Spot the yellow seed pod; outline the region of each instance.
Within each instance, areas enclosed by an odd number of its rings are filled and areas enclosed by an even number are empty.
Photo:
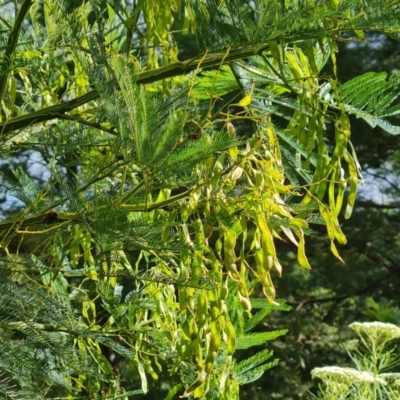
[[[253,91],[254,87],[254,81],[252,81],[252,85],[250,91],[251,92],[247,95],[236,104],[241,107],[246,107],[250,105],[252,98]]]

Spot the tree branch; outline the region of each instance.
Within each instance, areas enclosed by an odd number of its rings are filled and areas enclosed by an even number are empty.
[[[395,271],[391,271],[390,273],[373,282],[370,284],[354,293],[340,296],[336,296],[323,298],[318,298],[303,300],[292,302],[286,303],[293,306],[297,306],[297,309],[300,309],[303,305],[307,304],[311,304],[329,302],[334,302],[338,303],[349,298],[356,297],[360,296],[369,291],[375,286],[388,279],[395,275]]]
[[[219,50],[200,55],[192,59],[182,62],[177,62],[154,70],[139,72],[136,82],[138,84],[146,84],[172,77],[186,74],[195,70],[200,67],[205,68],[219,66],[222,59],[226,63],[256,55],[268,48],[268,44],[256,48],[252,47],[244,49],[230,51],[228,55],[226,50]],[[72,100],[11,119],[0,125],[0,135],[5,135],[10,132],[21,129],[31,125],[59,118],[59,115],[69,112],[100,97],[99,92],[95,89]]]
[[[34,0],[24,0],[18,13],[16,17],[14,25],[10,32],[6,46],[6,50],[4,56],[4,62],[9,63],[11,69],[11,60],[14,52],[17,45],[19,34],[25,18]],[[0,78],[0,102],[2,100],[9,75],[9,71],[5,71]]]
[[[358,206],[364,207],[367,208],[386,209],[395,209],[400,208],[400,201],[395,202],[387,204],[378,204],[371,201],[366,201],[358,200],[356,204]]]

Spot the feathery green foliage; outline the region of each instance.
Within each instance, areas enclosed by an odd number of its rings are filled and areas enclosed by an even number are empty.
[[[0,242],[9,288],[16,283],[21,309],[26,306],[25,287],[32,288],[33,314],[16,315],[16,322],[7,316],[7,296],[0,298],[0,310],[4,307],[4,331],[19,333],[3,343],[8,354],[20,339],[25,341],[29,364],[22,374],[15,369],[24,366],[21,355],[14,365],[4,366],[3,388],[11,398],[34,393],[52,399],[60,396],[126,398],[136,390],[124,393],[123,383],[132,375],[139,376],[141,391],[149,391],[148,377],[158,378],[163,369],[180,379],[167,396],[237,399],[239,385],[254,380],[275,363],[265,348],[248,360],[235,362],[235,350],[255,346],[284,334],[285,330],[249,333],[271,312],[266,303],[279,307],[272,278],[283,273],[274,242],[288,239],[296,248],[299,265],[310,268],[305,252],[305,235],[312,233],[311,222],[325,223],[333,254],[340,259],[335,243],[346,243],[338,218],[343,208],[348,219],[354,206],[357,185],[362,179],[350,137],[349,113],[357,115],[396,134],[398,128],[383,119],[394,114],[398,79],[368,74],[342,85],[336,78],[335,53],[343,32],[355,32],[361,39],[366,29],[398,36],[400,11],[392,1],[311,1],[295,2],[257,1],[252,5],[235,0],[178,1],[151,2],[83,1],[75,7],[63,0],[26,1],[15,11],[2,2],[0,70],[0,128],[1,158],[10,160],[11,168],[0,179],[5,189],[23,203],[21,211],[0,221]],[[178,61],[178,34],[196,34],[200,53],[188,60]],[[23,153],[34,154],[42,167],[40,179],[17,165]],[[27,387],[25,381],[35,367],[41,372]],[[330,61],[333,75],[320,76]],[[334,128],[334,140],[327,141],[329,126]],[[67,316],[55,318],[65,307]],[[51,308],[58,311],[46,320]],[[252,315],[252,307],[262,309]]]

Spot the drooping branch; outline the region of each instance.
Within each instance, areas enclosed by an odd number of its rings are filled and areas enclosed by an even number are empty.
[[[265,51],[269,46],[268,43],[257,47],[250,47],[247,49],[233,50],[227,49],[215,51],[203,54],[189,60],[182,62],[178,62],[153,70],[140,72],[137,77],[136,84],[147,84],[156,82],[164,79],[181,75],[187,74],[199,68],[207,68],[221,65],[222,60],[226,63],[256,55],[261,52]],[[72,111],[83,105],[95,100],[100,96],[97,90],[95,89],[85,94],[66,102],[13,118],[0,125],[0,135],[6,135],[10,132],[25,128],[34,124],[40,123],[54,119],[61,118],[64,114]]]
[[[395,275],[394,270],[388,274],[369,284],[366,287],[362,288],[356,292],[340,296],[335,296],[319,298],[315,298],[300,300],[286,303],[289,305],[296,306],[298,311],[303,305],[309,304],[334,302],[336,305],[342,301],[346,300],[350,298],[357,297],[369,292],[379,285],[383,281],[387,280]]]
[[[25,18],[28,12],[34,1],[35,0],[24,0],[18,13],[16,17],[14,26],[10,32],[8,39],[4,56],[4,62],[8,62],[11,67],[11,61],[14,52],[17,46],[18,40],[19,35]],[[2,100],[4,92],[7,82],[9,74],[3,72],[0,78],[0,101]]]
[[[56,212],[51,210],[47,210],[35,215],[24,217],[23,221],[16,219],[10,219],[0,222],[0,232],[6,232],[17,229],[22,229],[40,224],[50,224],[70,222],[71,223],[81,223],[82,221],[78,212]],[[190,195],[191,189],[188,190],[164,200],[154,202],[147,204],[143,203],[141,204],[120,204],[120,202],[116,202],[120,210],[127,213],[134,212],[148,212],[156,209],[160,209],[168,206]],[[95,213],[94,209],[89,209],[84,215],[89,218],[92,217]],[[105,206],[96,209],[96,213],[100,212],[107,207]],[[65,199],[53,204],[53,207],[62,203],[66,200]]]
[[[366,201],[358,200],[357,202],[357,206],[360,207],[368,208],[383,209],[396,209],[400,208],[400,203],[399,201],[390,203],[388,204],[378,204],[374,202],[370,201]]]

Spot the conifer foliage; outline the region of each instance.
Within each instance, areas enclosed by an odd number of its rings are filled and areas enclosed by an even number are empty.
[[[353,114],[396,135],[400,129],[387,119],[398,113],[399,76],[369,73],[345,83],[336,80],[337,40],[363,40],[366,29],[396,36],[400,30],[400,10],[394,1],[379,0],[283,1],[268,0],[249,2],[234,0],[97,1],[25,0],[18,2],[0,1],[0,183],[8,205],[17,199],[20,204],[0,221],[0,327],[1,331],[0,390],[2,398],[126,398],[149,389],[149,381],[166,372],[178,379],[165,398],[180,397],[238,399],[239,385],[253,381],[277,362],[266,348],[240,363],[234,359],[238,351],[276,338],[286,331],[250,332],[274,309],[287,310],[283,300],[277,300],[273,280],[284,272],[275,247],[276,240],[292,241],[300,266],[310,269],[305,250],[305,237],[313,232],[312,223],[325,224],[332,252],[340,259],[336,244],[347,242],[337,219],[342,210],[348,219],[354,206],[357,184],[363,180],[350,137],[349,115]],[[197,38],[197,56],[180,60],[179,45],[186,34]],[[36,161],[29,168],[21,160],[28,156]],[[321,75],[322,68],[331,69],[331,75]],[[139,376],[136,387],[127,379]]]

